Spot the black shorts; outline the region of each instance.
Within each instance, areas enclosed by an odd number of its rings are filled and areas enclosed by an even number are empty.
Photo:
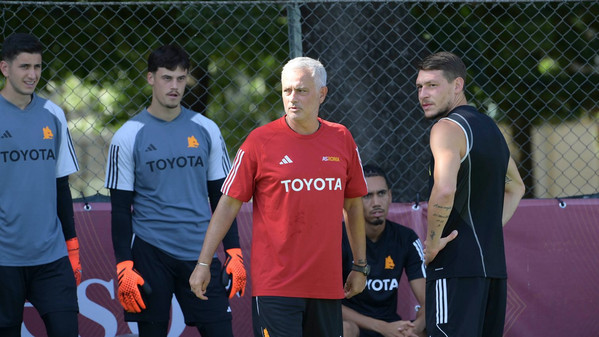
[[[463,337],[501,337],[503,333],[505,318],[507,294],[507,279],[479,278],[447,278],[449,279],[427,280],[426,285],[426,323],[428,336],[433,337],[441,336],[446,337],[458,336]]]
[[[78,312],[77,288],[69,258],[65,256],[53,262],[41,265],[20,267],[0,266],[0,327],[7,327],[20,325],[23,320],[23,312],[25,300],[29,301],[37,310],[41,316],[51,312]]]
[[[329,299],[319,299],[284,297],[266,296],[252,297],[252,308],[254,332],[254,337],[307,337],[311,336],[328,337],[337,337],[342,336],[343,331],[341,305],[341,300]]]
[[[152,289],[151,296],[141,292],[146,308],[140,313],[131,313],[125,312],[125,321],[169,322],[172,298],[174,294],[181,308],[186,325],[199,326],[203,324],[221,322],[227,327],[231,326],[232,317],[225,289],[220,280],[221,262],[215,257],[211,264],[211,280],[207,289],[206,295],[209,299],[205,301],[200,299],[191,291],[189,279],[196,265],[196,261],[182,261],[169,256],[161,250],[136,237],[132,249],[134,267],[142,276]]]

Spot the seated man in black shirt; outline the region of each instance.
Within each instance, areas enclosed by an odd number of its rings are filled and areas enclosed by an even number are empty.
[[[362,198],[364,209],[367,249],[367,259],[370,269],[366,287],[363,292],[349,299],[344,299],[342,308],[344,336],[348,337],[367,336],[424,336],[425,322],[424,308],[425,298],[425,267],[423,261],[423,247],[416,233],[411,229],[386,219],[392,198],[385,173],[381,168],[366,164],[364,171],[368,188],[368,194]],[[397,293],[400,279],[404,269],[420,308],[414,321],[404,320],[397,314]],[[343,246],[344,266],[344,275],[348,274],[352,266],[352,256],[347,237],[344,232]]]

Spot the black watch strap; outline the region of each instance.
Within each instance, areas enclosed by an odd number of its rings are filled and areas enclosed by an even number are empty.
[[[363,266],[352,264],[352,268],[350,268],[354,271],[357,271],[362,273],[366,276],[368,276],[370,272],[370,266],[367,264]]]

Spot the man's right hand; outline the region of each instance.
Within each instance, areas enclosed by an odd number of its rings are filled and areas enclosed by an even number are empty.
[[[192,292],[199,298],[206,301],[209,297],[205,296],[206,290],[211,278],[210,269],[210,264],[198,262],[195,268],[190,277],[189,281]]]
[[[138,313],[142,310],[147,308],[141,296],[139,287],[149,288],[144,280],[138,272],[133,267],[133,261],[128,260],[117,263],[118,287],[118,297],[121,304],[127,312]]]
[[[435,258],[442,249],[444,249],[447,244],[452,241],[458,236],[458,230],[454,230],[445,237],[440,238],[438,241],[438,246],[436,249],[432,249],[429,244],[429,240],[425,240],[423,254],[424,252],[424,262],[426,266]]]

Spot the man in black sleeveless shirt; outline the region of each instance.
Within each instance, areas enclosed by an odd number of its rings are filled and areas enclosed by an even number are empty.
[[[502,227],[513,215],[524,192],[524,185],[502,134],[492,119],[468,104],[465,95],[466,68],[460,57],[448,52],[441,52],[429,56],[421,61],[416,82],[419,100],[426,118],[435,121],[430,133],[430,146],[432,158],[429,170],[431,191],[428,206],[428,227],[425,245],[425,262],[427,266],[426,311],[427,332],[429,336],[456,336],[465,337],[486,336],[502,336],[504,327],[507,293],[507,276]]]

